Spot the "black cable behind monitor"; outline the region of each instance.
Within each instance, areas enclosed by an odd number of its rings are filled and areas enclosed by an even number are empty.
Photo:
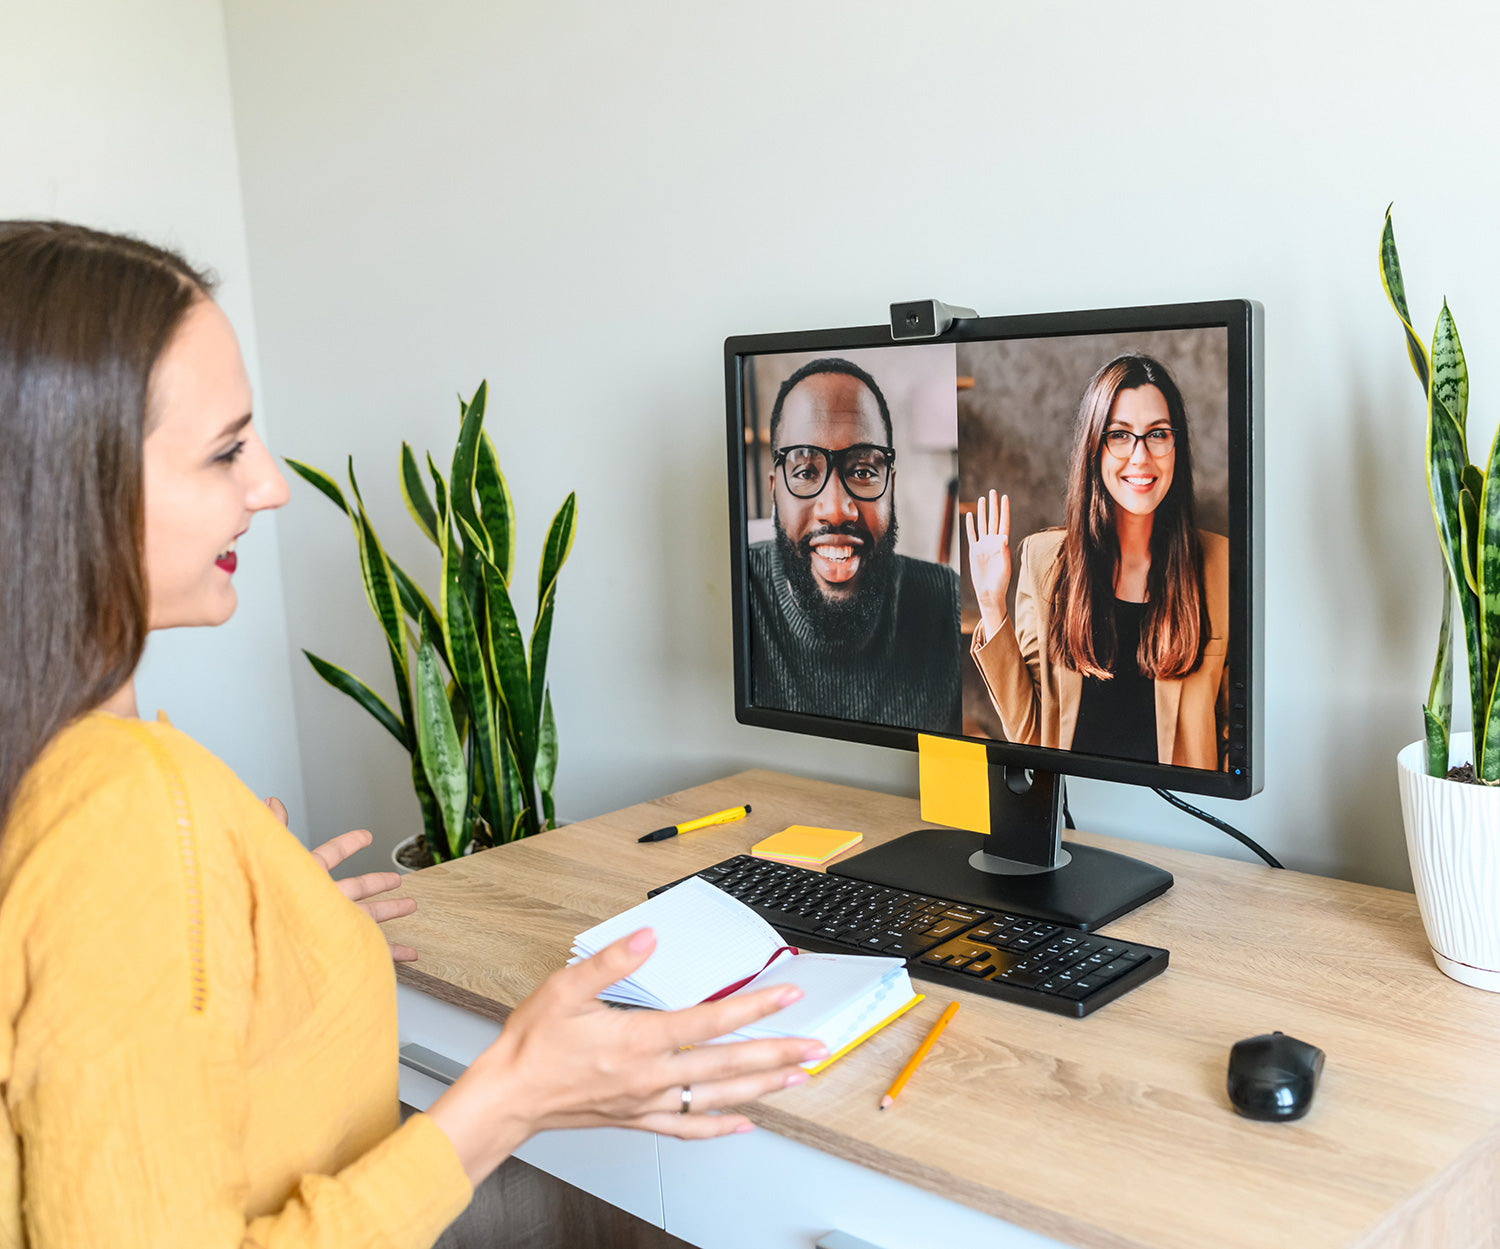
[[[1273,868],[1284,869],[1283,864],[1251,838],[1227,823],[1208,813],[1191,805],[1174,794],[1158,787],[1152,790],[1170,804],[1210,824],[1231,836],[1252,851]]]
[[[1231,836],[1256,854],[1271,867],[1284,870],[1284,865],[1251,838],[1227,823],[1200,809],[1195,807],[1168,791],[1153,787],[1154,792],[1172,805],[1210,824]],[[1062,802],[1065,825],[1068,829],[1076,830],[1065,795]]]

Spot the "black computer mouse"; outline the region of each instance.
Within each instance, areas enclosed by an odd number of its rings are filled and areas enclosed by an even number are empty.
[[[1278,1031],[1245,1039],[1232,1046],[1228,1065],[1227,1088],[1229,1099],[1238,1113],[1252,1119],[1274,1121],[1298,1119],[1308,1112],[1324,1062],[1324,1052],[1316,1047]]]

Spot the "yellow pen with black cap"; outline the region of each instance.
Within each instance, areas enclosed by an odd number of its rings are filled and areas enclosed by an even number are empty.
[[[686,822],[660,828],[638,838],[638,843],[659,841],[709,826],[735,821],[748,815],[751,810],[749,803]]]

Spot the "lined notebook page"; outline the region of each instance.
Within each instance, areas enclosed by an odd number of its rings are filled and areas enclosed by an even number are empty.
[[[833,1048],[839,1033],[848,1032],[847,1040],[873,1021],[873,1015],[900,981],[909,986],[902,959],[875,956],[803,953],[790,958],[784,956],[734,995],[747,994],[772,984],[791,983],[802,989],[805,996],[795,1004],[740,1030],[736,1037],[775,1036],[815,1036]]]
[[[694,877],[580,934],[573,943],[574,955],[587,956],[645,926],[655,930],[657,949],[639,970],[601,995],[612,1000],[676,1010],[697,1004],[740,978],[756,974],[783,942],[773,929],[754,912],[699,877]]]

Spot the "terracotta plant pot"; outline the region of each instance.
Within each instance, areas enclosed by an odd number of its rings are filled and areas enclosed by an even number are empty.
[[[1400,751],[1397,757],[1398,777],[1407,845],[1420,912],[1435,961],[1445,974],[1463,983],[1491,991],[1500,991],[1500,787],[1433,778],[1425,772],[1425,744],[1419,740]],[[1451,760],[1455,766],[1472,759],[1472,734],[1453,734]]]

